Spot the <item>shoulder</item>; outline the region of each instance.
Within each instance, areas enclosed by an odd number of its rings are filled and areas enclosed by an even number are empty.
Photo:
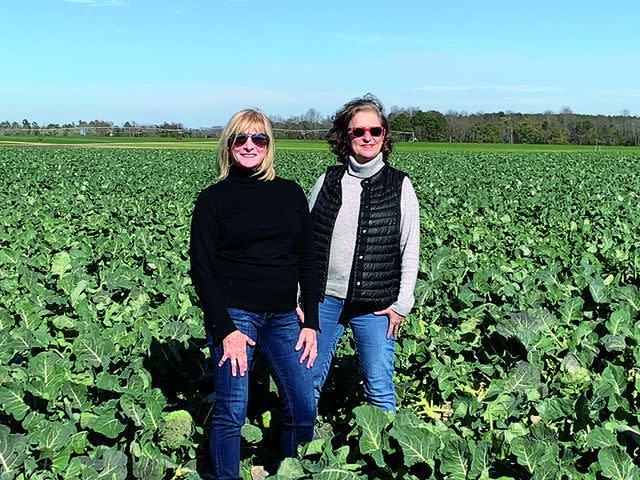
[[[286,179],[279,177],[275,177],[271,182],[272,188],[276,189],[284,194],[289,195],[295,196],[297,198],[306,198],[303,190],[301,186],[296,182],[292,180]]]
[[[197,196],[196,202],[205,204],[209,203],[214,202],[216,198],[225,188],[226,182],[222,181],[208,186],[199,192]]]
[[[401,192],[401,200],[403,205],[417,208],[419,202],[413,185],[409,177],[405,176],[402,183]]]

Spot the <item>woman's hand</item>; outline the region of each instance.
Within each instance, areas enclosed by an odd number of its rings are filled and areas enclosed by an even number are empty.
[[[393,333],[394,338],[398,338],[399,331],[405,317],[401,315],[396,312],[390,307],[383,310],[374,312],[375,315],[387,315],[389,319],[389,324],[387,334],[387,339],[389,339]]]
[[[307,360],[306,368],[311,368],[317,356],[317,341],[316,330],[309,328],[302,328],[298,341],[294,350],[299,351],[304,345],[304,350],[299,363],[303,363],[306,358]]]
[[[244,376],[248,367],[247,354],[247,345],[253,347],[257,344],[252,339],[238,330],[236,330],[225,337],[222,342],[223,348],[223,355],[218,365],[221,368],[228,358],[231,363],[231,371],[233,377],[237,376],[238,369],[241,377]]]
[[[301,307],[299,305],[296,309],[296,313],[300,322],[303,323],[304,323],[305,320],[304,313]]]

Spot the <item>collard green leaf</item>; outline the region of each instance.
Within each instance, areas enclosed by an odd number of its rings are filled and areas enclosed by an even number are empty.
[[[241,434],[247,443],[252,444],[257,443],[261,441],[263,437],[262,432],[260,428],[251,424],[247,422],[242,426],[241,430]]]
[[[564,302],[559,311],[562,319],[564,323],[578,322],[583,319],[583,315],[584,299],[577,297],[572,297]]]
[[[0,425],[0,477],[3,480],[11,480],[17,477],[21,470],[22,465],[26,456],[28,442],[25,436],[17,434],[12,434],[7,426]]]
[[[588,433],[586,443],[588,447],[600,449],[610,447],[614,447],[618,446],[618,441],[617,441],[615,432],[613,432],[605,428],[601,427],[596,427]]]
[[[21,387],[17,384],[9,384],[6,386],[0,386],[0,404],[5,412],[11,415],[15,420],[20,421],[26,416],[30,409],[24,400],[24,393]]]
[[[427,424],[421,421],[411,412],[403,410],[395,417],[392,428],[388,434],[397,440],[402,449],[404,457],[405,465],[409,467],[417,463],[433,464],[433,457],[441,445],[441,441],[438,436],[429,430]]]
[[[59,252],[53,256],[51,266],[51,273],[60,277],[63,277],[65,273],[71,269],[71,258],[67,252]]]
[[[516,456],[518,463],[526,468],[531,473],[533,473],[543,457],[545,450],[545,445],[526,437],[517,437],[511,443],[511,451]]]
[[[470,465],[469,451],[466,442],[461,438],[455,438],[446,442],[443,447],[441,457],[441,464],[440,468],[442,473],[451,474],[452,478],[461,479],[466,479],[469,473]]]
[[[295,458],[285,458],[281,463],[277,471],[277,480],[297,480],[305,477],[305,473],[303,468],[299,460]]]
[[[491,466],[490,449],[490,445],[486,442],[480,442],[471,449],[472,456],[471,467],[469,471],[469,478],[484,480],[489,478],[489,470]]]
[[[99,367],[108,368],[114,349],[113,343],[97,334],[93,333],[81,335],[73,342],[73,351],[76,357],[76,361],[81,365],[94,367],[95,368]]]
[[[31,380],[26,387],[29,392],[41,398],[48,400],[55,400],[60,393],[61,388],[67,377],[67,363],[63,361],[59,355],[51,351],[40,353],[29,361],[28,370]]]
[[[598,460],[604,476],[613,480],[638,480],[640,473],[639,469],[633,463],[630,457],[622,449],[615,447],[608,447],[601,449],[598,453]]]
[[[594,277],[589,282],[589,290],[592,296],[593,300],[597,303],[607,303],[609,300],[609,287],[604,283],[603,279],[599,277]]]
[[[385,444],[384,437],[384,431],[391,422],[390,415],[378,408],[367,405],[355,407],[354,412],[356,420],[356,424],[360,430],[359,445],[361,454],[370,454],[379,466],[384,466],[383,452],[383,448]]]
[[[528,390],[537,388],[540,384],[540,370],[534,365],[527,362],[520,362],[510,371],[504,386],[513,391],[525,392]]]

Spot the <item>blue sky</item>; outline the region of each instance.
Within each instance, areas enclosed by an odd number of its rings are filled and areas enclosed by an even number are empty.
[[[233,112],[246,107],[259,107],[268,114],[286,116],[302,114],[311,107],[327,115],[352,98],[371,91],[387,106],[417,107],[426,110],[556,112],[565,105],[578,113],[618,114],[624,109],[640,116],[640,2],[632,0],[608,2],[586,0],[490,1],[371,1],[143,0],[7,0],[0,19],[0,120],[34,120],[41,124],[97,119],[146,123],[176,121],[192,127],[224,124]]]

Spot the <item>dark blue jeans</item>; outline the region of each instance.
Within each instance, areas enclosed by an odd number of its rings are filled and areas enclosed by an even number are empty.
[[[239,331],[254,340],[266,359],[272,376],[277,386],[284,410],[284,416],[280,446],[281,457],[296,457],[298,445],[312,440],[316,414],[316,404],[313,391],[313,372],[299,362],[302,351],[298,352],[294,350],[301,328],[295,311],[284,313],[257,313],[228,307],[229,313]],[[239,479],[240,448],[241,428],[245,422],[248,402],[249,369],[244,377],[232,375],[229,360],[221,367],[216,366],[223,355],[223,346],[210,344],[215,373],[215,401],[210,438],[210,453],[216,479]],[[248,366],[250,367],[253,355],[253,348],[247,347]]]
[[[319,316],[321,332],[317,334],[318,344],[318,355],[313,370],[314,374],[315,396],[317,402],[329,371],[338,343],[345,331],[345,323],[350,326],[353,333],[360,370],[364,380],[364,393],[368,403],[386,411],[396,412],[395,390],[393,381],[395,338],[386,339],[389,322],[387,315],[376,315],[372,313],[350,312],[348,306],[345,310],[345,301],[331,296],[326,296],[324,300],[319,306]]]

